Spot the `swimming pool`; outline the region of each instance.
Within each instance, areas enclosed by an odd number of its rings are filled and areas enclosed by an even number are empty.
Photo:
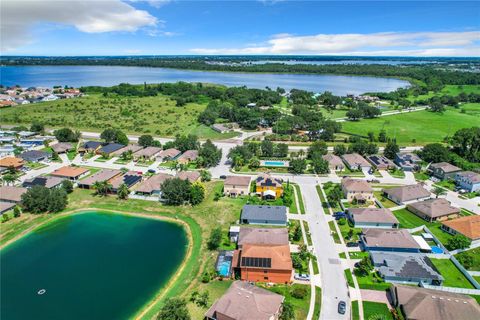
[[[262,160],[261,162],[261,166],[272,167],[287,167],[289,166],[289,162],[288,161],[274,160]]]
[[[437,254],[442,254],[444,253],[442,249],[440,247],[436,246],[431,246],[432,252],[432,253]]]
[[[221,251],[218,256],[216,264],[216,270],[219,276],[224,277],[229,277],[231,273],[231,267],[233,256],[233,251]]]

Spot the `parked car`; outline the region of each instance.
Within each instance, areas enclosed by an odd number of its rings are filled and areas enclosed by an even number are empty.
[[[310,275],[306,274],[295,274],[294,277],[296,280],[309,281],[310,279]]]
[[[340,301],[338,304],[338,313],[343,314],[347,313],[346,312],[346,302],[344,301]]]
[[[221,175],[220,178],[221,179],[226,179],[226,176],[225,175]]]
[[[358,247],[359,245],[359,243],[357,242],[347,242],[346,245],[348,247]]]
[[[156,170],[155,169],[148,169],[148,173],[154,173],[152,174],[156,173]]]

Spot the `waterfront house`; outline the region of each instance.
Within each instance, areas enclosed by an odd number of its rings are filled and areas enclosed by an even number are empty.
[[[459,234],[463,235],[473,241],[480,240],[480,215],[473,215],[471,216],[467,216],[452,220],[442,222],[441,229],[453,235]]]
[[[85,176],[89,173],[89,170],[81,167],[71,166],[64,166],[52,172],[50,175],[54,176],[68,179],[73,181],[77,181]]]
[[[374,201],[373,189],[367,181],[360,179],[344,178],[341,182],[341,186],[344,196],[347,200],[349,202],[355,201],[359,202],[364,203],[368,201]]]
[[[284,297],[280,295],[246,282],[236,280],[233,282],[229,288],[209,309],[205,314],[206,320],[246,320],[250,319],[261,320],[278,320],[281,313]]]
[[[475,192],[480,191],[480,174],[475,172],[469,171],[462,171],[464,172],[459,172],[455,174],[455,181],[460,188],[468,191],[469,192]]]
[[[115,193],[116,193],[121,185],[124,184],[128,187],[126,188],[130,188],[142,181],[142,174],[136,171],[130,171],[122,175],[118,175],[116,176],[112,179],[110,181],[112,187],[111,191]]]
[[[463,170],[462,169],[451,164],[446,162],[441,162],[439,163],[435,163],[431,164],[428,168],[429,173],[436,178],[440,180],[444,180],[452,178],[453,179],[456,173],[457,173]]]
[[[370,253],[370,257],[374,266],[384,281],[394,283],[402,283],[416,285],[422,284],[433,285],[442,285],[444,279],[436,268],[425,254],[414,253],[384,252],[374,251]]]
[[[249,176],[227,176],[224,183],[224,194],[227,196],[234,197],[239,196],[248,195],[250,190],[251,177]]]
[[[449,201],[443,198],[437,198],[435,199],[429,199],[422,201],[411,203],[407,205],[407,209],[411,212],[423,219],[429,222],[449,220],[460,216],[460,209],[452,206]]]
[[[475,299],[469,296],[461,294],[424,288],[413,286],[393,285],[389,291],[393,306],[402,313],[402,317],[407,320],[476,320],[480,319],[480,306]]]
[[[62,183],[65,179],[59,177],[51,176],[39,176],[34,178],[28,179],[23,182],[22,187],[29,188],[36,186],[41,186],[45,187],[49,189],[58,188],[62,186]]]
[[[259,228],[245,227],[241,226],[239,230],[238,236],[237,245],[239,249],[246,244],[269,245],[289,245],[289,236],[287,228]]]
[[[0,201],[0,215],[13,209],[16,205],[15,203]]]
[[[158,173],[145,180],[141,182],[135,190],[135,193],[141,195],[150,196],[157,195],[161,198],[161,185],[167,180],[173,178],[173,176],[168,174],[160,173]]]
[[[353,223],[355,228],[399,228],[399,222],[389,209],[383,208],[348,208],[347,210],[349,219]]]
[[[345,169],[345,165],[342,160],[341,158],[334,154],[327,154],[322,156],[323,159],[328,162],[330,171],[342,171]]]
[[[402,170],[407,171],[417,171],[420,169],[420,165],[422,161],[416,154],[408,152],[400,152],[395,155],[394,163],[399,166]]]
[[[397,167],[394,162],[382,155],[372,155],[367,157],[367,159],[370,163],[374,165],[376,169],[381,170],[385,170],[396,169]]]
[[[93,187],[93,185],[97,182],[103,182],[105,181],[110,182],[113,178],[122,174],[120,170],[110,169],[103,169],[79,181],[78,182],[78,186],[81,188],[89,189]]]
[[[287,223],[287,218],[288,208],[284,206],[253,205],[244,205],[242,209],[241,218],[241,223],[245,224],[276,225],[280,225],[285,226]]]
[[[353,153],[349,154],[345,154],[341,157],[345,163],[350,170],[358,170],[367,171],[371,170],[372,166],[366,159],[359,154],[357,153]]]
[[[12,203],[17,203],[21,202],[21,197],[26,191],[27,193],[27,189],[22,187],[8,186],[0,186],[0,201]]]
[[[38,162],[45,161],[51,158],[52,154],[47,152],[36,150],[30,150],[22,153],[18,156],[21,158],[25,161],[30,162]]]
[[[363,229],[360,238],[363,248],[367,251],[383,251],[406,252],[420,252],[423,248],[409,232],[405,229],[389,229],[370,228],[366,229]]]
[[[429,191],[425,189],[422,185],[418,184],[414,184],[416,185],[411,185],[396,187],[395,188],[383,189],[383,192],[386,197],[399,205],[414,201],[424,200],[430,198],[431,195]]]
[[[256,185],[255,192],[263,198],[266,199],[276,199],[282,196],[283,192],[283,180],[279,178],[275,178],[267,174],[260,175],[256,179]]]

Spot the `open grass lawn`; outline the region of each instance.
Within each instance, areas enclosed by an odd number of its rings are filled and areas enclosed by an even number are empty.
[[[417,96],[419,97],[409,96],[407,99],[411,100],[409,101],[424,100],[430,98],[436,95],[439,96],[444,95],[448,95],[457,96],[461,93],[464,92],[468,94],[471,93],[475,93],[480,94],[480,86],[476,85],[446,85],[439,93],[429,92],[428,94],[422,95]]]
[[[346,223],[342,225],[340,222],[341,221],[340,219],[337,223],[338,226],[340,230],[341,234],[345,241],[358,241],[359,237],[357,236],[361,233],[361,229],[352,227],[348,221],[344,222]],[[353,232],[353,233],[350,239],[348,236],[351,229]]]
[[[197,117],[205,108],[207,104],[190,103],[183,107],[177,107],[175,101],[163,96],[126,98],[106,98],[96,93],[85,97],[73,99],[67,99],[17,106],[13,108],[3,108],[0,112],[1,124],[22,124],[29,125],[35,120],[42,122],[49,128],[68,127],[90,131],[100,131],[113,125],[118,128],[128,133],[143,134],[149,134],[161,136],[174,136],[178,134],[195,134],[200,137],[213,139],[233,137],[238,134],[233,132],[221,134],[197,122]]]
[[[425,181],[429,179],[430,177],[429,175],[424,172],[414,172],[414,176],[417,181]]]
[[[456,287],[463,288],[474,289],[473,285],[467,279],[453,263],[453,262],[448,259],[430,259],[440,273],[445,279],[443,285],[449,287]]]
[[[398,205],[384,196],[382,191],[374,191],[374,195],[377,200],[386,208],[390,208],[395,207]]]
[[[356,278],[360,288],[362,289],[366,289],[384,291],[390,287],[389,283],[384,282],[382,278],[374,272],[366,276],[361,276],[357,273],[355,273]]]
[[[472,267],[471,267],[467,270],[474,271],[480,271],[480,248],[477,248],[456,254],[455,257],[460,260],[459,258],[465,255],[468,255],[472,257],[473,258],[473,262]]]
[[[383,127],[389,137],[395,137],[397,141],[400,145],[408,145],[415,144],[422,145],[435,142],[441,142],[445,136],[452,135],[458,130],[462,128],[477,126],[480,121],[480,102],[473,104],[469,104],[465,113],[461,113],[461,108],[456,109],[449,106],[444,113],[436,113],[424,110],[376,118],[377,119],[363,119],[359,121],[348,121],[342,123],[342,132],[359,135],[367,137],[367,132],[372,131],[377,135]],[[428,123],[428,131],[424,128]]]
[[[412,213],[406,209],[402,209],[393,211],[392,212],[400,223],[400,228],[404,228],[409,229],[417,227],[423,225],[427,226],[432,233],[444,244],[453,236],[441,230],[441,224],[437,222],[433,223],[428,222],[424,220]]]
[[[389,170],[388,172],[391,176],[395,178],[399,178],[401,179],[405,178],[405,172],[403,170],[399,169],[392,169],[394,170]]]
[[[351,259],[362,259],[369,256],[369,253],[367,252],[356,251],[354,252],[349,252],[349,255]]]
[[[268,290],[282,295],[285,297],[285,301],[291,303],[294,307],[295,315],[295,319],[306,319],[308,313],[310,301],[311,288],[310,285],[295,284],[289,285],[282,285],[276,284],[278,285],[270,286],[260,285]],[[306,295],[302,299],[298,299],[292,296],[291,293],[294,288],[304,288],[306,291]],[[315,292],[318,293],[318,291]]]
[[[209,305],[207,308],[199,307],[194,302],[189,302],[187,306],[192,317],[192,319],[203,319],[205,313],[211,305],[223,295],[229,288],[233,281],[231,280],[214,280],[207,283],[200,283],[196,289],[200,294],[206,291],[209,293]],[[186,297],[188,300],[189,296]]]
[[[441,181],[434,184],[434,186],[439,186],[449,190],[454,191],[455,187],[455,182],[451,180],[443,180],[445,181]]]
[[[389,319],[393,319],[393,317],[390,311],[389,312],[389,308],[386,304],[382,303],[367,301],[363,301],[363,303],[364,319],[368,320],[371,316],[380,315],[384,317],[382,319],[388,320]]]

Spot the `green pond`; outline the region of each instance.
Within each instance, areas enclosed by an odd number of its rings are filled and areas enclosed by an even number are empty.
[[[144,305],[167,283],[180,265],[186,253],[188,240],[184,229],[178,224],[162,221],[121,215],[96,212],[86,212],[59,219],[25,236],[0,252],[0,301],[1,320],[22,319],[124,319],[132,317]],[[45,294],[38,294],[44,288]]]

